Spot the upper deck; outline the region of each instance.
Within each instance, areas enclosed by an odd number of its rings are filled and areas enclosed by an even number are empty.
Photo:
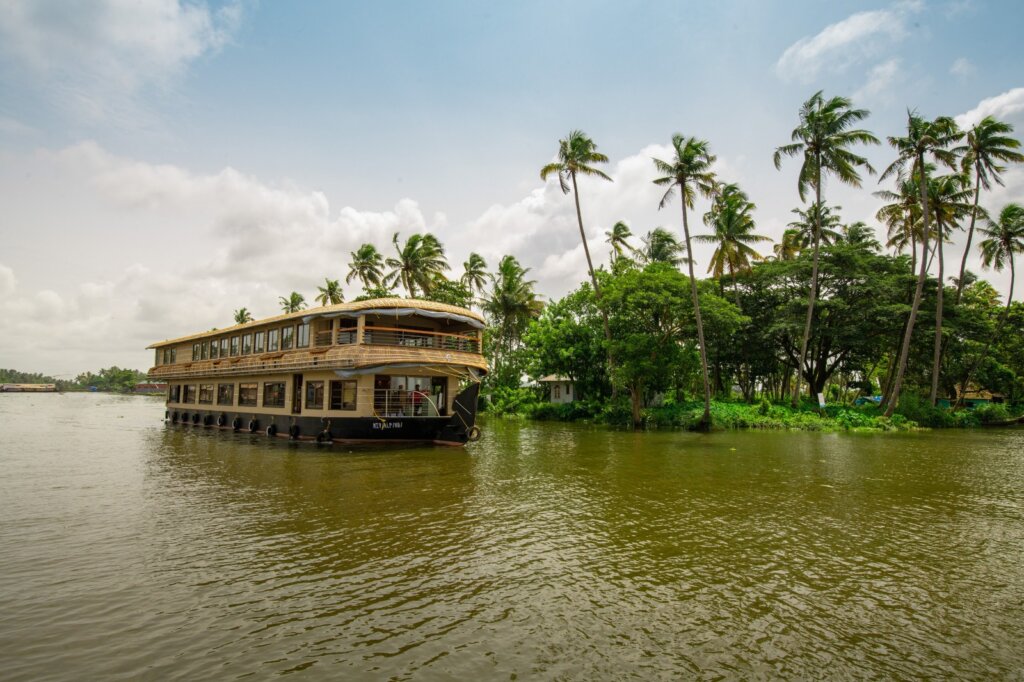
[[[459,366],[487,372],[487,365],[482,353],[483,318],[473,311],[439,303],[409,299],[386,298],[319,307],[159,342],[147,347],[155,350],[155,365],[147,372],[152,380],[237,376],[321,369],[350,369],[401,364]]]

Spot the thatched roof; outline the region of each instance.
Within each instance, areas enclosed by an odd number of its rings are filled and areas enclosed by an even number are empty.
[[[247,323],[194,334],[153,343],[146,349],[154,349],[232,333],[257,328],[292,319],[329,314],[339,312],[351,312],[363,310],[385,308],[414,308],[436,312],[449,313],[469,317],[485,324],[484,318],[480,314],[464,308],[441,303],[416,299],[390,298],[381,298],[305,309],[294,313],[288,313],[262,319]]]

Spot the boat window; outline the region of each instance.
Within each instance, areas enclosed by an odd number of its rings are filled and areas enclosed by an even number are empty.
[[[164,350],[162,354],[160,349],[156,349],[155,354],[154,365],[157,366],[161,364],[161,359],[165,356],[166,352]],[[166,364],[166,359],[163,363]]]
[[[239,406],[257,406],[258,387],[258,383],[241,383],[239,386]]]
[[[288,350],[292,348],[295,329],[291,326],[286,326],[281,329],[281,350]]]
[[[177,349],[173,348],[170,351],[170,364],[172,364],[176,363],[176,350]]]
[[[209,342],[202,342],[200,349],[200,359],[204,360],[209,357],[209,350],[210,345]]]
[[[323,409],[324,389],[324,381],[310,381],[306,383],[306,409]]]
[[[247,355],[252,353],[252,346],[253,338],[252,334],[245,334],[242,338],[242,342],[241,351],[243,355]]]
[[[330,410],[356,410],[357,406],[357,381],[353,380],[346,380],[342,381],[330,381]]]
[[[239,336],[235,336],[230,338],[230,356],[237,356],[239,353]]]
[[[277,351],[279,346],[279,329],[272,329],[267,332],[267,351],[272,352]]]
[[[220,357],[228,357],[228,349],[229,341],[228,337],[223,337],[225,338],[220,339]]]
[[[196,361],[200,359],[200,344],[196,343],[197,344],[193,344],[192,357],[192,361]]]
[[[304,348],[309,346],[309,339],[310,327],[308,323],[302,323],[297,326],[296,348]]]
[[[234,383],[222,384],[218,384],[217,393],[217,405],[232,405],[234,401]]]
[[[199,386],[199,404],[213,404],[214,389],[213,384],[203,384]]]
[[[180,402],[181,396],[181,385],[177,384],[170,386],[170,402]]]
[[[182,402],[192,404],[190,403],[195,403],[196,397],[196,385],[189,384],[184,386],[184,396]]]
[[[262,330],[254,334],[254,353],[263,353],[265,348],[264,345],[264,340],[265,334]]]
[[[218,358],[218,344],[217,340],[214,340],[210,343],[209,356],[212,360]],[[203,358],[206,357],[204,352]]]
[[[285,407],[285,382],[266,382],[264,384],[263,407]]]

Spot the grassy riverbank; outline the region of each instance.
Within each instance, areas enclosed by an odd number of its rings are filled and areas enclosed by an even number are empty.
[[[985,405],[972,410],[952,411],[933,407],[908,395],[892,418],[883,417],[877,406],[827,405],[823,411],[807,401],[795,410],[787,403],[775,403],[765,400],[756,403],[716,400],[710,405],[714,430],[756,429],[763,430],[836,431],[905,431],[923,428],[960,428],[975,427],[1006,420],[1011,412],[1003,405]],[[538,402],[525,393],[504,392],[486,409],[489,414],[542,421],[580,421],[628,427],[631,417],[629,405],[625,400],[604,403],[595,401],[579,401],[567,404]],[[666,401],[660,405],[644,408],[642,414],[644,427],[654,429],[692,429],[698,422],[704,409],[701,401]]]

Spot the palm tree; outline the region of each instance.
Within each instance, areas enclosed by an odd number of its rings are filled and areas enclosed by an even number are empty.
[[[817,231],[820,245],[831,246],[842,236],[839,230],[841,226],[841,219],[838,213],[841,207],[837,206],[833,208],[826,205],[815,204],[810,205],[806,210],[795,208],[790,211],[797,215],[797,219],[789,223],[787,226],[798,231],[801,248],[807,248],[814,245],[816,231]]]
[[[319,293],[315,300],[322,306],[338,304],[344,302],[344,297],[338,280],[331,280],[325,277],[325,286],[318,287]]]
[[[716,158],[709,152],[709,142],[677,133],[671,138],[675,155],[671,162],[653,159],[656,170],[664,175],[655,179],[654,184],[668,187],[659,204],[659,211],[673,198],[677,187],[680,191],[685,248],[688,255],[687,262],[699,344],[704,388],[704,412],[698,428],[710,428],[710,400],[711,396],[706,347],[698,294],[692,259],[692,247],[688,224],[687,208],[693,208],[695,195],[699,193],[706,197],[711,196],[716,186],[715,176],[711,168]]]
[[[279,303],[285,313],[293,313],[305,309],[306,306],[304,296],[294,291],[287,297],[279,297]]]
[[[697,235],[693,238],[700,242],[716,244],[716,249],[712,256],[708,271],[719,280],[721,287],[727,269],[732,281],[737,303],[739,307],[739,291],[736,287],[736,273],[750,269],[752,261],[758,261],[764,258],[749,245],[758,242],[772,241],[767,237],[754,233],[755,224],[751,213],[756,207],[735,183],[722,186],[716,191],[711,209],[703,217],[704,223],[713,229],[713,235]]]
[[[973,211],[970,202],[971,192],[968,178],[964,175],[952,174],[930,179],[928,191],[929,206],[936,226],[936,247],[938,258],[938,285],[936,295],[936,316],[932,378],[930,401],[932,406],[936,406],[941,362],[944,288],[945,284],[943,245],[948,239],[948,232],[958,226],[958,222]]]
[[[1012,125],[987,116],[971,128],[966,135],[966,145],[954,150],[963,156],[962,166],[965,173],[973,170],[975,177],[973,208],[967,239],[961,264],[955,303],[960,303],[963,287],[964,273],[978,214],[978,203],[981,189],[990,190],[993,182],[1004,185],[1000,174],[1006,169],[998,163],[1024,163],[1024,154],[1015,151],[1021,147],[1020,141],[1008,135],[1015,129]]]
[[[478,253],[470,253],[467,261],[463,263],[464,271],[460,281],[470,292],[482,293],[489,276],[486,270],[487,266],[486,262]]]
[[[635,253],[635,249],[629,244],[628,239],[633,236],[629,227],[624,222],[620,221],[614,224],[611,230],[604,232],[607,238],[606,241],[612,248],[612,252],[611,261],[613,265],[622,258],[625,252]]]
[[[1010,203],[1004,207],[1000,213],[998,222],[989,221],[988,227],[978,228],[986,238],[979,244],[982,254],[982,264],[985,269],[992,268],[998,272],[1008,265],[1011,273],[1007,302],[994,335],[990,336],[978,358],[973,362],[961,386],[961,390],[957,402],[957,408],[962,403],[963,397],[976,369],[986,357],[993,339],[1000,337],[1010,311],[1015,283],[1015,255],[1024,253],[1024,207],[1016,203]]]
[[[601,312],[606,340],[609,346],[609,365],[613,364],[610,352],[611,337],[607,311],[602,304],[601,293],[592,262],[582,219],[577,182],[577,175],[594,176],[610,181],[610,177],[602,171],[594,167],[595,164],[608,162],[608,156],[598,152],[596,144],[582,131],[574,130],[564,139],[559,141],[558,160],[544,166],[540,171],[540,178],[545,181],[550,174],[557,174],[562,194],[568,194],[571,188],[573,193],[579,229],[598,308]]]
[[[952,118],[941,117],[929,122],[912,111],[908,111],[907,136],[891,136],[887,138],[890,145],[897,151],[898,157],[882,174],[880,181],[892,176],[904,181],[909,173],[916,173],[922,220],[922,250],[921,267],[896,367],[896,373],[885,405],[884,416],[891,417],[899,401],[913,331],[916,321],[928,268],[928,241],[930,234],[931,213],[928,207],[928,164],[925,156],[929,156],[953,169],[955,162],[955,154],[947,148],[961,136]]]
[[[386,258],[385,263],[391,270],[384,279],[384,285],[389,287],[399,283],[405,288],[411,298],[415,298],[418,291],[428,296],[434,283],[449,267],[445,256],[443,247],[433,234],[412,234],[403,245],[399,245],[399,232],[393,235],[393,244],[397,253],[397,258]]]
[[[234,311],[234,320],[236,324],[245,324],[253,321],[253,317],[251,313],[244,307]]]
[[[822,175],[832,173],[842,182],[858,187],[862,184],[857,168],[862,166],[870,173],[875,172],[865,158],[852,153],[849,148],[855,144],[879,144],[878,139],[868,131],[850,128],[870,114],[866,109],[851,109],[852,101],[843,97],[834,97],[825,101],[822,91],[818,91],[801,106],[798,126],[791,134],[792,143],[777,148],[773,158],[776,168],[780,169],[782,156],[804,156],[798,179],[798,190],[801,201],[805,200],[808,188],[815,188],[815,206],[822,206]],[[814,235],[812,277],[805,326],[797,368],[792,406],[797,407],[801,390],[802,375],[810,334],[818,285],[819,249],[822,216],[820,210]]]
[[[361,282],[364,290],[382,286],[383,276],[383,260],[381,255],[373,244],[365,243],[356,252],[350,252],[351,260],[349,264],[350,271],[345,280],[347,284],[358,278]]]
[[[800,229],[786,229],[783,233],[782,237],[779,243],[773,246],[773,250],[776,260],[784,261],[793,260],[798,256],[803,247]]]
[[[666,263],[676,267],[690,260],[683,255],[685,248],[670,232],[661,227],[657,227],[641,238],[643,247],[637,251],[640,259],[644,264],[659,263]]]
[[[540,315],[543,305],[533,289],[535,281],[525,279],[529,269],[523,268],[515,258],[509,255],[502,258],[492,279],[492,290],[490,296],[483,300],[482,307],[491,320],[497,339],[494,359],[496,376],[501,376],[507,360],[531,321]]]
[[[897,181],[897,192],[886,190],[875,191],[873,195],[890,203],[882,206],[876,214],[876,218],[888,227],[886,246],[894,249],[897,254],[909,248],[911,256],[911,273],[916,270],[917,244],[921,237],[922,224],[920,196],[916,180],[912,177],[905,177]]]

